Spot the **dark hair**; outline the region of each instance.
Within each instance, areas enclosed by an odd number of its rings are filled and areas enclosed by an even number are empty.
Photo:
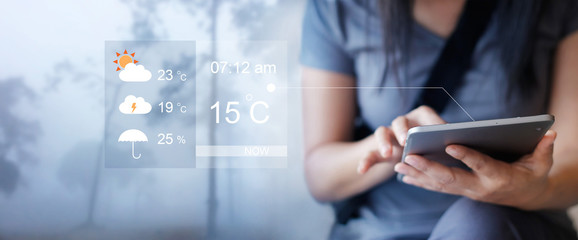
[[[497,31],[497,42],[500,53],[500,61],[506,73],[509,83],[510,92],[515,89],[527,94],[535,86],[537,81],[531,65],[533,56],[537,24],[541,14],[541,5],[546,0],[500,0],[496,12],[499,24]],[[414,22],[412,11],[415,0],[381,0],[380,7],[384,38],[383,42],[386,56],[386,72],[392,71],[396,81],[400,84],[400,74],[406,74],[407,68],[401,70],[400,66],[407,66],[411,49],[412,29]],[[385,75],[381,85],[385,85]],[[400,58],[396,58],[395,54],[400,54]]]

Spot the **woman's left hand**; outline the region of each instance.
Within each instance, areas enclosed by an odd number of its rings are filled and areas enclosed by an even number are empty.
[[[435,191],[464,196],[479,201],[515,207],[527,210],[537,209],[549,189],[549,182],[548,175],[553,163],[553,144],[557,134],[550,129],[536,147],[532,153],[524,156],[514,163],[508,163],[494,159],[473,149],[457,145],[446,146],[446,152],[451,156],[461,161],[473,170],[469,172],[462,169],[446,166],[417,155],[407,155],[405,163],[401,162],[395,165],[395,171],[405,175],[403,181],[409,184]]]

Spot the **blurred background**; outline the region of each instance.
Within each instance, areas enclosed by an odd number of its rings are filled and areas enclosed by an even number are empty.
[[[299,81],[298,56],[304,0],[211,0],[116,0],[82,1],[68,0],[40,1],[22,0],[5,2],[0,9],[0,167],[0,239],[258,239],[325,239],[333,219],[331,208],[314,202],[307,191],[302,168],[300,98],[298,90],[288,90],[289,126],[288,132],[289,156],[286,168],[254,169],[127,169],[104,168],[102,158],[104,123],[104,42],[110,40],[273,41],[287,41],[288,86],[297,86]],[[227,89],[232,95],[236,89]],[[578,215],[576,207],[573,215]]]
[[[235,40],[270,40],[287,42],[289,85],[297,85],[299,76],[298,53],[304,1],[161,0],[43,1],[22,0],[7,2],[0,9],[0,65],[0,239],[326,239],[333,217],[330,207],[315,203],[307,191],[302,169],[301,132],[290,129],[300,129],[300,99],[298,91],[289,91],[289,158],[286,168],[268,169],[125,169],[104,168],[100,158],[103,144],[104,119],[104,41],[109,40],[193,40],[202,41]]]

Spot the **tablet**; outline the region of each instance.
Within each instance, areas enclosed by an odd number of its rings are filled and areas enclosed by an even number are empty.
[[[544,135],[554,122],[554,116],[545,113],[545,115],[489,120],[433,125],[414,127],[409,130],[405,147],[402,156],[402,161],[404,161],[406,156],[412,154],[420,155],[426,158],[443,164],[452,167],[457,167],[469,170],[467,166],[460,161],[453,158],[445,152],[446,145],[457,144],[469,147],[475,149],[496,159],[508,162],[512,162],[518,160],[521,156],[531,153]],[[401,180],[402,175],[398,173],[398,179]]]

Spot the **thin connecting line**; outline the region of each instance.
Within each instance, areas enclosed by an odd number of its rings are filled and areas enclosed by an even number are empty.
[[[472,121],[476,121],[475,120],[455,99],[444,87],[281,87],[279,88],[296,89],[440,89],[444,91],[458,106]]]
[[[443,89],[443,87],[382,87],[360,86],[355,86],[351,87],[280,87],[278,88],[295,89]]]
[[[473,121],[475,121],[473,117],[457,102],[445,88],[441,87],[444,92],[456,103],[469,118]]]

